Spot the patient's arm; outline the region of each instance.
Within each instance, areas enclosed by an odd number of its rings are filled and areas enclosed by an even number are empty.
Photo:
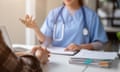
[[[15,52],[15,55],[18,56],[29,55],[33,55],[30,53],[26,52],[22,51],[24,52]]]
[[[49,60],[48,61],[49,53],[46,49],[41,47],[42,46],[36,46],[34,47],[33,47],[31,52],[26,52],[28,51],[22,52],[15,52],[15,53],[17,56],[30,55],[37,57],[37,58],[40,62],[42,64],[46,64]]]

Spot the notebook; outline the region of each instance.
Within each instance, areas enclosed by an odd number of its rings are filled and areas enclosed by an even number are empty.
[[[117,56],[117,52],[110,52],[98,51],[94,51],[83,49],[79,52],[79,53],[74,56],[70,57],[73,59],[75,59],[79,58],[77,59],[82,58],[87,59],[85,58],[89,59],[93,59],[104,60],[114,60]]]
[[[80,52],[74,56],[73,56],[69,59],[69,63],[72,64],[80,64],[91,65],[103,67],[110,67],[113,62],[117,57],[117,52],[111,52],[97,51],[87,50],[84,49],[80,50]]]
[[[67,55],[71,55],[71,56],[76,54],[78,52],[76,51],[65,51],[65,48],[61,47],[49,47],[47,48],[49,52],[50,51],[53,55],[54,54]]]

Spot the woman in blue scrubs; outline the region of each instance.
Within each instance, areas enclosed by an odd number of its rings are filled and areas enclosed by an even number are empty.
[[[65,47],[66,49],[64,50],[73,51],[74,51],[82,49],[82,48],[91,50],[96,49],[102,49],[103,45],[108,41],[107,38],[106,34],[98,16],[94,11],[83,5],[83,0],[63,0],[64,4],[59,7],[52,10],[51,10],[46,19],[40,31],[37,25],[34,20],[31,19],[33,18],[27,15],[25,18],[26,19],[20,19],[27,27],[32,28],[35,32],[37,36],[39,41],[45,45],[47,41],[47,45],[51,44],[53,46],[61,47]]]

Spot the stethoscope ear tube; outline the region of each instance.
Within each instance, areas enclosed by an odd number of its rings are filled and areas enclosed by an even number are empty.
[[[62,12],[62,11],[64,7],[64,5],[63,5],[58,13],[55,18],[54,25],[57,24],[58,17],[59,17]],[[63,18],[63,17],[62,16],[62,18]]]

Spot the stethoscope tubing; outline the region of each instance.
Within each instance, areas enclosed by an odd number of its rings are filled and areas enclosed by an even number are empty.
[[[62,12],[65,6],[64,5],[58,13],[55,19],[55,21],[53,27],[54,27],[53,32],[53,40],[56,41],[61,41],[63,39],[65,27],[65,22],[63,17]],[[57,39],[56,37],[57,23],[58,18],[60,15],[61,13],[61,17],[63,22],[62,26],[62,30],[61,35],[62,33],[61,37]],[[85,11],[83,7],[81,7],[83,15],[83,22],[84,20],[83,29],[83,35],[86,36],[87,36],[89,32],[88,33],[88,29],[87,24]]]

